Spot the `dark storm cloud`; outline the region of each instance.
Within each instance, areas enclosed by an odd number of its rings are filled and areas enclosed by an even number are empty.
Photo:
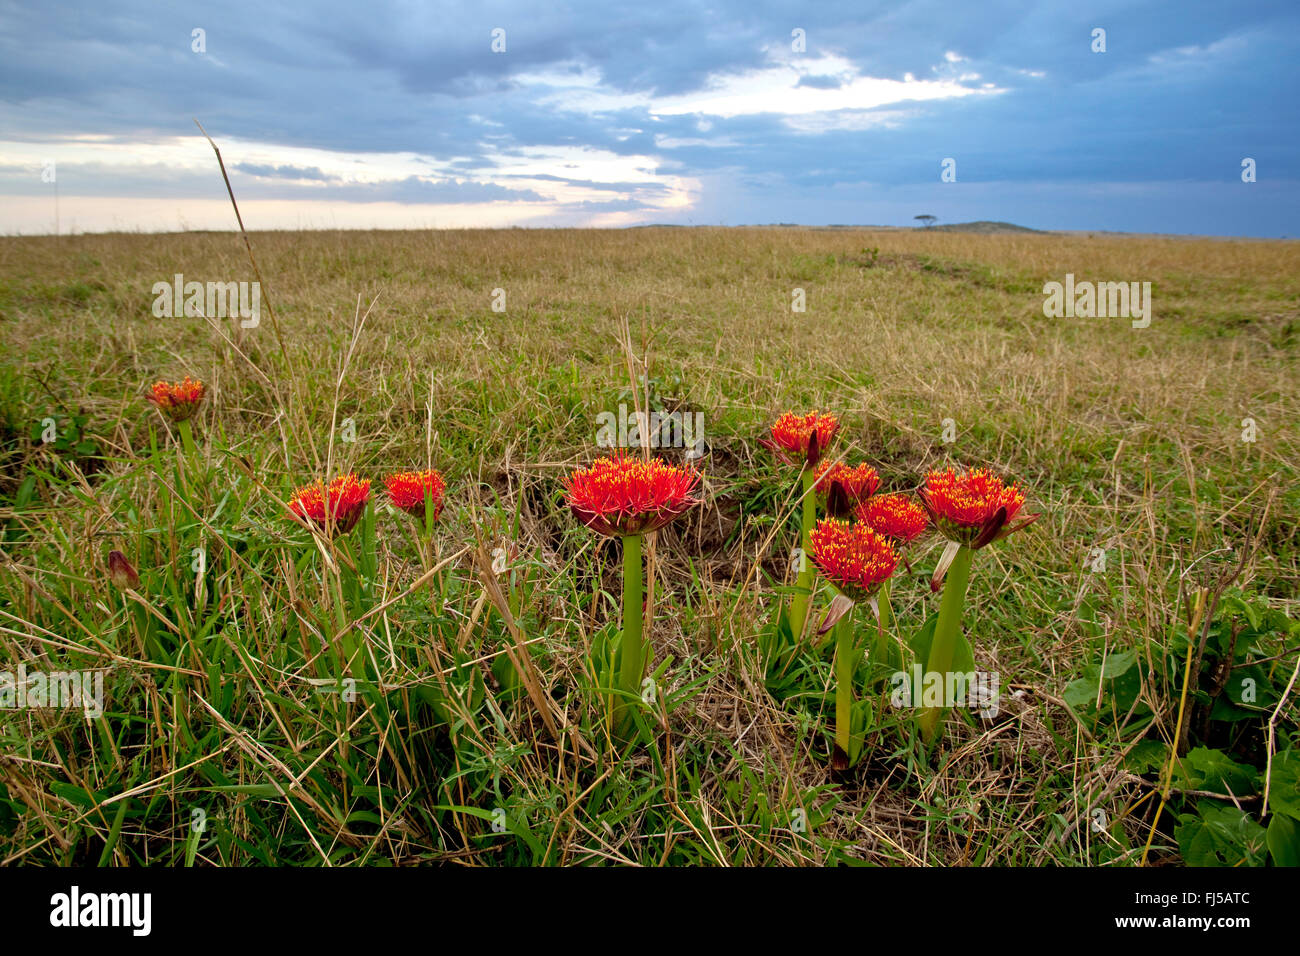
[[[398,153],[429,157],[435,182],[411,176],[375,186],[350,183],[309,164],[234,161],[253,194],[365,201],[377,195],[412,203],[542,200],[536,191],[511,191],[495,166],[535,148],[600,150],[619,156],[653,156],[655,172],[706,183],[697,213],[726,202],[730,221],[767,221],[766,208],[797,198],[804,222],[842,221],[843,193],[874,189],[882,196],[937,185],[941,159],[955,158],[959,180],[934,196],[954,209],[970,208],[976,183],[1000,183],[1058,207],[1052,215],[1067,223],[1089,210],[1086,188],[1150,183],[1152,230],[1162,215],[1188,217],[1168,187],[1181,182],[1243,187],[1237,174],[1243,156],[1257,159],[1263,182],[1300,181],[1300,126],[1292,70],[1300,52],[1300,15],[1292,3],[1219,4],[1214,2],[1076,3],[827,2],[799,10],[786,3],[725,0],[705,8],[687,0],[615,8],[607,2],[433,4],[328,2],[288,6],[244,2],[225,6],[128,0],[111,5],[60,0],[35,6],[0,0],[0,140],[49,144],[69,136],[97,136],[114,143],[194,136],[193,116],[221,139],[350,153]],[[845,89],[855,77],[952,81],[975,91],[990,83],[1000,92],[803,116],[766,110],[731,116],[657,115],[649,104],[675,96],[708,94],[721,78],[789,59],[795,29],[803,31],[809,59],[833,56],[843,68],[805,71],[796,86],[810,95]],[[173,195],[190,188],[189,174],[115,169],[107,159],[102,168],[68,169],[66,176],[99,174],[96,194]],[[1219,231],[1280,227],[1299,212],[1294,191],[1239,190],[1240,217]],[[630,204],[668,190],[663,184],[600,182],[579,169],[554,181],[619,194]],[[31,175],[0,170],[0,189],[31,192]],[[1106,30],[1106,53],[1092,52],[1092,30]],[[505,53],[492,52],[493,30],[504,29]],[[992,208],[978,218],[1008,218]]]

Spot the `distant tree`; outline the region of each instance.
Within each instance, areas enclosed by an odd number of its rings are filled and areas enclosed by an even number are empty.
[[[914,219],[921,221],[925,227],[929,228],[931,226],[937,221],[937,217],[927,214],[923,215],[914,216]]]

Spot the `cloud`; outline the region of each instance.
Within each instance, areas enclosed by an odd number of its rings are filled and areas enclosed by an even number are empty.
[[[236,171],[262,178],[271,179],[304,180],[323,182],[336,181],[336,177],[330,176],[324,173],[317,167],[279,166],[250,163],[236,163],[231,168]]]
[[[796,87],[803,87],[819,89],[839,89],[843,84],[842,78],[831,75],[812,75],[804,74],[799,77]]]
[[[815,58],[792,58],[748,71],[711,77],[707,89],[699,92],[654,100],[648,107],[653,115],[702,114],[724,118],[756,113],[775,113],[792,116],[848,110],[865,110],[905,102],[956,98],[1001,93],[1000,89],[970,88],[959,79],[918,80],[909,73],[900,79],[862,74],[848,59],[828,54]],[[835,79],[833,85],[823,81],[827,78]],[[812,83],[802,82],[809,77],[814,78]]]
[[[1202,0],[1082,8],[1065,0],[1029,6],[1010,0],[968,6],[925,0],[874,5],[832,0],[790,13],[739,0],[662,0],[651,7],[615,9],[594,0],[547,6],[492,0],[456,11],[398,0],[323,0],[309,9],[235,0],[216,15],[199,3],[120,0],[110,10],[89,0],[50,0],[38,7],[0,0],[0,194],[31,200],[0,207],[0,231],[24,227],[18,208],[41,210],[51,190],[38,173],[46,157],[57,159],[59,195],[141,200],[117,209],[123,217],[159,199],[150,222],[164,221],[178,204],[216,202],[225,194],[211,151],[192,124],[196,115],[220,143],[238,195],[291,224],[313,207],[351,222],[363,206],[384,217],[407,206],[438,221],[623,224],[634,221],[843,221],[847,195],[858,215],[878,222],[896,211],[883,197],[873,215],[869,197],[942,187],[934,198],[989,219],[1009,218],[1001,209],[972,207],[972,197],[1013,204],[1017,189],[1048,205],[1042,219],[1091,222],[1090,197],[1110,184],[1148,184],[1150,201],[1132,199],[1155,230],[1165,220],[1203,231],[1288,229],[1285,183],[1300,181],[1300,121],[1290,73],[1300,51],[1300,10],[1279,0],[1235,7]],[[1236,207],[1215,201],[1190,210],[1170,197],[1174,184],[1236,186]],[[1262,180],[1248,187],[1237,176],[1243,155],[1257,159]],[[939,161],[956,158],[958,182],[939,184]],[[1091,30],[1107,28],[1107,53],[1091,53]],[[193,28],[205,28],[207,53],[191,50]],[[506,51],[492,52],[492,29],[505,29]],[[792,47],[793,29],[804,30],[805,51]]]

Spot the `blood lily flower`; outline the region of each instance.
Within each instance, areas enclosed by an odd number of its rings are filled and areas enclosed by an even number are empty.
[[[895,493],[871,497],[859,503],[853,515],[862,524],[892,541],[910,574],[911,566],[902,547],[922,535],[930,525],[926,510],[915,500],[906,494]],[[877,609],[880,626],[871,653],[872,660],[883,667],[890,662],[902,663],[896,644],[886,632],[892,629],[894,621],[891,600],[891,580],[886,580],[881,588],[877,604]]]
[[[642,548],[642,535],[662,527],[700,502],[694,493],[701,477],[696,471],[651,460],[621,456],[598,459],[591,467],[570,474],[565,484],[569,506],[578,520],[599,534],[621,537],[623,549],[622,631],[618,650],[617,677],[610,681],[620,693],[610,697],[610,720],[618,734],[627,734],[632,725],[627,700],[640,696],[648,649],[643,637],[644,622]]]
[[[1025,527],[1038,518],[1039,514],[1017,516],[1025,501],[1024,494],[1013,484],[1008,485],[985,468],[960,470],[951,467],[943,470],[933,470],[928,473],[918,496],[937,529],[952,542],[976,550]]]
[[[592,530],[607,536],[638,535],[657,530],[700,502],[694,493],[700,479],[699,472],[666,464],[662,461],[620,456],[598,459],[590,468],[573,473],[566,481],[568,503],[576,518]]]
[[[910,543],[924,533],[930,525],[927,512],[914,498],[905,494],[894,493],[871,497],[859,503],[854,513],[857,520],[899,545]]]
[[[826,498],[828,513],[835,517],[848,517],[856,506],[874,494],[880,483],[880,477],[876,469],[867,463],[851,466],[844,463],[824,460],[816,467],[814,487],[818,494]]]
[[[811,533],[812,559],[820,571],[837,589],[854,602],[868,600],[894,572],[898,563],[898,554],[888,538],[862,523],[851,523],[837,518],[827,518],[820,521]]]
[[[446,484],[440,473],[435,468],[422,471],[401,472],[385,477],[384,484],[388,499],[394,507],[418,519],[424,519],[426,515],[426,499],[432,508],[432,517],[435,521],[441,513]]]
[[[946,683],[953,668],[961,635],[961,620],[974,552],[1030,524],[1040,516],[1019,514],[1026,498],[1017,486],[1005,483],[986,469],[947,469],[929,471],[917,496],[938,529],[949,541],[931,581],[931,588],[937,591],[944,576],[943,593],[925,668],[925,675],[936,675]],[[943,707],[925,707],[919,718],[923,739],[928,743],[935,737],[944,714]]]
[[[183,381],[176,383],[161,381],[155,383],[146,395],[146,399],[153,404],[171,420],[178,423],[189,419],[195,414],[205,395],[205,387],[203,383],[186,376]]]
[[[786,412],[779,417],[771,429],[771,439],[763,439],[759,442],[774,452],[778,459],[787,464],[814,466],[819,462],[822,454],[831,443],[839,427],[839,423],[835,416],[814,410],[803,415]]]
[[[351,530],[364,512],[370,493],[370,480],[358,480],[355,474],[348,473],[335,478],[327,486],[321,481],[297,489],[288,504],[289,510],[303,523],[312,525],[322,532],[334,535],[343,535]]]
[[[856,602],[867,600],[886,583],[897,567],[898,555],[889,540],[863,523],[852,523],[834,518],[825,518],[812,531],[812,558],[820,571],[839,592],[833,602],[819,631],[833,630],[835,641],[836,710],[835,725],[835,746],[832,763],[836,769],[845,769],[857,760],[862,748],[862,735],[852,735],[853,676],[862,652],[856,650],[851,615]]]
[[[796,586],[798,590],[792,596],[785,622],[789,632],[796,641],[803,635],[813,572],[806,558],[811,550],[810,535],[816,520],[816,495],[814,491],[814,470],[839,428],[838,419],[833,415],[814,410],[802,415],[788,412],[782,414],[772,426],[770,439],[761,439],[760,443],[774,452],[777,458],[785,464],[800,466],[801,497],[800,546],[798,552]]]

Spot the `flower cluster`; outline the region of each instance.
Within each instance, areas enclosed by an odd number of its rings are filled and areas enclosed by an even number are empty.
[[[819,495],[826,496],[828,500],[842,494],[846,505],[850,509],[859,505],[875,493],[880,483],[880,477],[876,469],[867,463],[851,466],[841,461],[832,462],[824,459],[817,467],[814,486]],[[837,484],[840,492],[834,491]]]
[[[607,536],[622,536],[646,533],[658,529],[700,502],[694,493],[701,476],[692,470],[667,464],[659,460],[620,456],[613,458],[600,458],[591,467],[571,474],[565,483],[569,506],[577,519],[592,530]]]
[[[771,439],[760,439],[761,444],[770,449],[786,464],[816,466],[826,448],[831,444],[839,426],[837,418],[830,414],[822,414],[815,410],[802,415],[786,412],[779,417],[771,429]]]
[[[442,511],[445,482],[438,470],[430,469],[422,471],[413,471],[396,473],[384,479],[385,488],[389,501],[395,508],[422,520],[425,516],[426,495],[431,501],[435,521]]]
[[[906,544],[916,539],[928,529],[929,522],[926,510],[909,495],[897,493],[873,496],[859,503],[855,511],[855,516],[858,521],[899,544]]]
[[[781,414],[762,443],[782,461],[798,467],[802,496],[801,550],[837,592],[818,635],[835,628],[836,720],[836,761],[846,767],[859,751],[850,749],[855,669],[865,658],[855,644],[851,618],[855,604],[881,596],[875,603],[879,637],[892,627],[888,580],[906,559],[907,546],[933,527],[953,543],[945,551],[931,586],[947,573],[945,593],[926,651],[926,673],[949,673],[954,665],[973,552],[1028,525],[1040,515],[1024,515],[1025,493],[984,468],[929,470],[916,494],[877,494],[882,481],[876,467],[824,458],[840,427],[835,415],[816,411]],[[645,640],[647,606],[643,600],[642,535],[657,530],[700,504],[700,473],[688,467],[619,453],[569,473],[563,484],[567,503],[577,520],[598,534],[622,538],[624,582],[621,635],[602,662],[600,680],[614,685],[609,711],[624,732],[636,723],[628,718],[654,647]],[[359,523],[371,501],[371,481],[350,472],[297,488],[287,503],[289,514],[304,526],[332,537],[346,535]],[[447,486],[442,474],[433,468],[392,473],[381,482],[392,507],[420,520],[441,516]],[[817,594],[813,570],[803,563],[788,613],[778,620],[763,654],[781,663],[785,645],[797,647],[806,630],[808,602]],[[190,420],[205,398],[204,384],[188,377],[179,383],[156,382],[146,398],[179,427],[188,449],[193,444]],[[108,578],[118,589],[138,589],[140,576],[121,551],[108,553]],[[943,709],[927,706],[920,721],[924,738],[931,740]],[[817,521],[819,497],[828,516]],[[872,654],[892,645],[876,643]]]
[[[1025,501],[1024,494],[1013,484],[1008,485],[984,468],[958,470],[951,467],[943,470],[933,470],[927,473],[918,497],[938,530],[949,540],[976,550],[1024,527],[1037,518],[1037,514],[1024,516],[1015,521]]]
[[[186,376],[183,381],[176,383],[161,381],[154,384],[146,395],[146,399],[153,404],[172,421],[178,423],[193,417],[205,395],[205,387],[203,383]]]
[[[321,481],[297,489],[288,504],[289,510],[301,521],[313,525],[319,530],[336,535],[346,534],[354,527],[364,511],[370,495],[370,480],[358,480],[356,474],[348,473],[334,478],[327,486]]]
[[[893,574],[899,560],[898,555],[888,538],[860,522],[852,523],[834,518],[825,518],[816,525],[811,534],[812,559],[824,576],[850,599],[860,601],[871,597],[884,581]]]

